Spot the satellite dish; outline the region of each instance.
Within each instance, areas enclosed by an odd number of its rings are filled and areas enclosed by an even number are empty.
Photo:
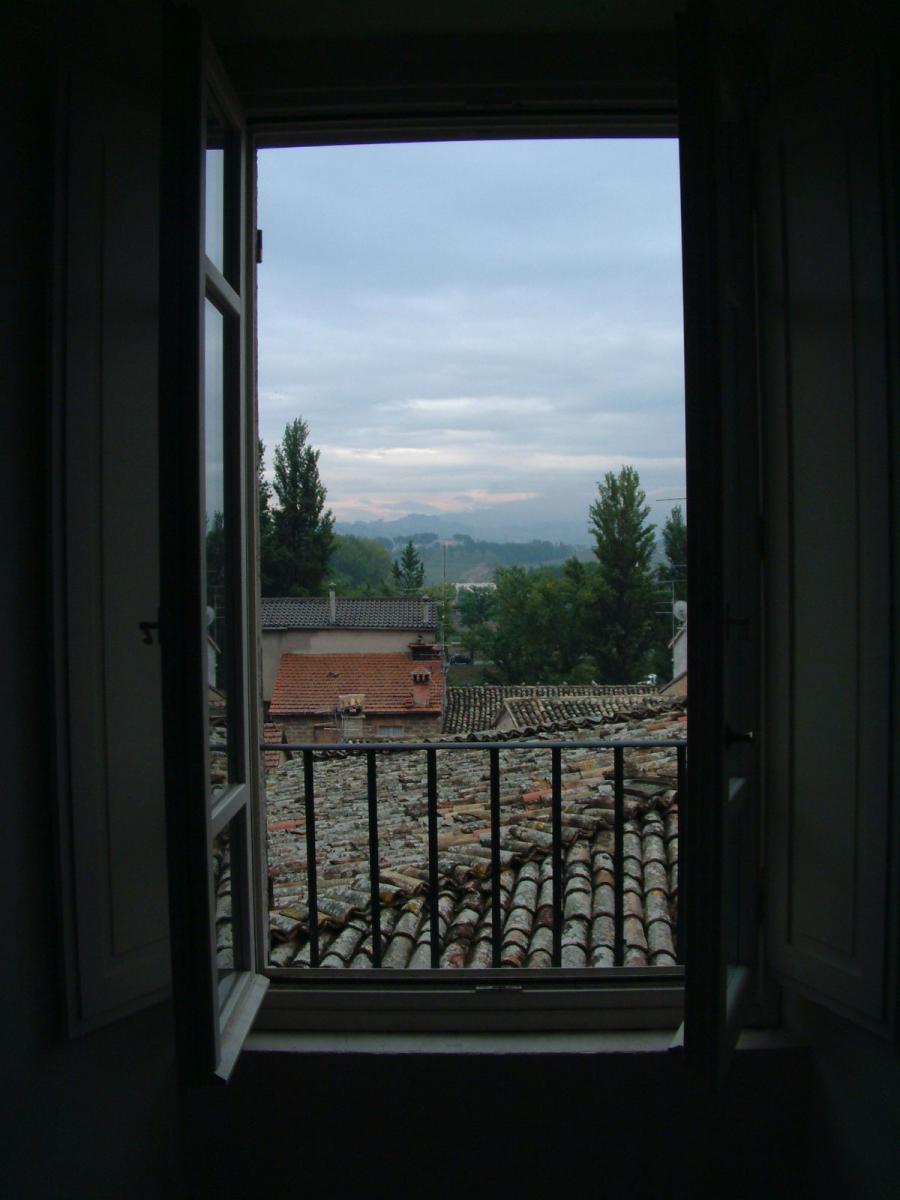
[[[678,622],[684,624],[687,620],[687,605],[686,601],[680,600],[673,603],[673,615]]]

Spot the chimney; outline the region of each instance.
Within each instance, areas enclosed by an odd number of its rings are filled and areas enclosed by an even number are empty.
[[[330,588],[328,596],[329,614],[329,621],[330,625],[336,625],[336,597],[334,588]]]
[[[422,616],[421,618],[423,627],[429,627],[429,606],[430,602],[427,597],[423,597],[422,602]]]
[[[412,672],[413,687],[412,692],[412,702],[414,707],[427,707],[430,701],[431,683],[431,669],[419,668]]]

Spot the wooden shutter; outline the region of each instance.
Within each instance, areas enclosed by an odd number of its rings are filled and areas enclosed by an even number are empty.
[[[888,244],[880,71],[875,51],[830,62],[804,77],[787,80],[769,107],[760,130],[760,215],[767,522],[767,943],[771,962],[781,980],[874,1029],[889,1029],[891,1013],[886,1001],[887,972],[891,957],[888,884],[891,853],[890,811],[892,747],[890,585],[892,547],[890,479],[897,460],[890,422]]]

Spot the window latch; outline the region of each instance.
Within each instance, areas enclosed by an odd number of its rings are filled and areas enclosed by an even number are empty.
[[[726,725],[725,730],[724,739],[726,747],[742,743],[747,743],[751,744],[755,742],[756,738],[755,732],[751,730],[735,730],[730,725]]]
[[[148,645],[153,645],[153,630],[159,630],[159,622],[141,621],[139,624],[139,630],[143,633],[142,643]]]

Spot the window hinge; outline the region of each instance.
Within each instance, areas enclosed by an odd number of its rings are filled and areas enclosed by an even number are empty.
[[[255,246],[255,260],[257,264],[261,264],[263,260],[263,231],[259,227],[256,231]]]

